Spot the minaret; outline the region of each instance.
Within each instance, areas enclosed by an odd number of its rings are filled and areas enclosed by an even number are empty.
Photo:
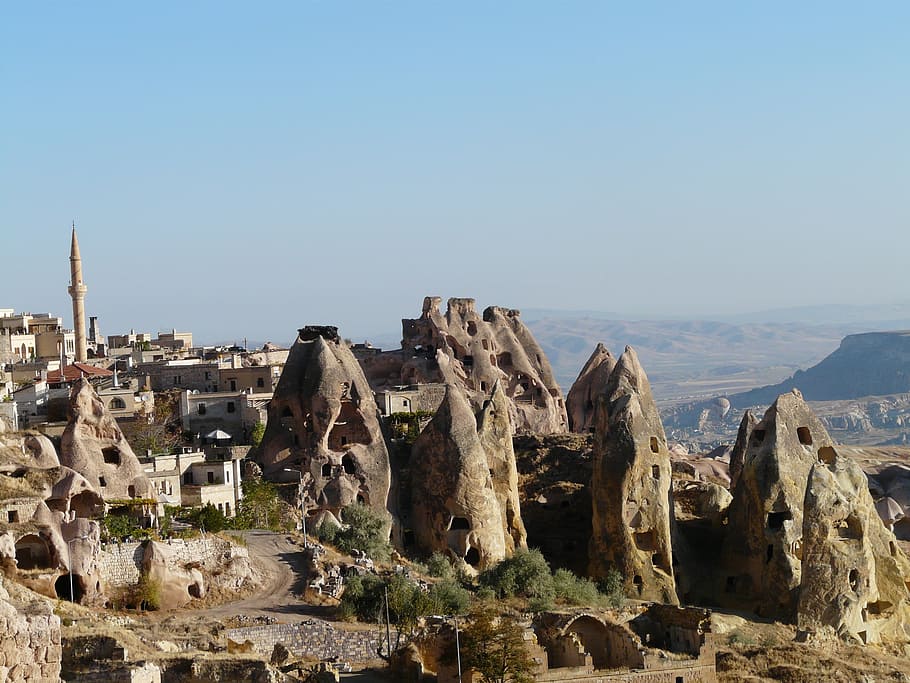
[[[73,316],[75,336],[75,361],[84,363],[87,359],[87,349],[85,323],[84,299],[87,288],[83,282],[82,266],[80,252],[74,224],[73,222],[70,259],[71,265],[71,283],[68,289],[73,305]]]

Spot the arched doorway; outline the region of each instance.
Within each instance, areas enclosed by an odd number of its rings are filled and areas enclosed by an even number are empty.
[[[59,576],[55,583],[55,590],[58,598],[74,602],[81,602],[85,592],[81,576],[74,574],[72,576],[72,596],[70,589],[70,573]]]
[[[19,570],[44,569],[51,569],[55,567],[49,546],[43,538],[36,534],[28,534],[18,540],[15,545],[15,551],[17,566]]]

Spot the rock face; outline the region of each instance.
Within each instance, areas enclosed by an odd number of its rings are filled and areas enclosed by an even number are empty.
[[[546,355],[522,321],[518,310],[489,306],[480,316],[475,309],[475,300],[468,298],[451,298],[444,316],[439,309],[441,298],[425,297],[421,318],[402,320],[403,337],[401,350],[363,359],[365,370],[375,388],[399,384],[420,384],[435,383],[454,384],[465,392],[475,409],[479,409],[498,380],[510,404],[509,409],[513,430],[545,434],[566,432],[567,418],[563,398]]]
[[[567,396],[566,402],[569,430],[578,433],[587,433],[593,429],[596,398],[605,392],[611,374],[616,364],[616,360],[609,351],[602,343],[598,343],[594,351],[582,369]]]
[[[803,555],[803,507],[810,471],[819,458],[825,459],[835,446],[820,422],[796,390],[777,398],[760,421],[752,428],[738,481],[734,489],[723,553],[723,563],[726,569],[719,591],[728,603],[752,610],[763,616],[791,620],[795,618],[801,574],[801,559]]]
[[[801,630],[811,632],[829,629],[841,637],[851,636],[861,643],[878,642],[883,637],[906,636],[902,631],[902,617],[906,619],[909,594],[906,581],[910,579],[910,564],[877,514],[865,474],[852,460],[838,454],[835,448],[823,446],[809,476],[803,513],[802,560],[797,622]]]
[[[478,419],[478,435],[487,457],[487,461],[502,520],[507,555],[511,555],[516,548],[527,548],[527,536],[521,516],[518,486],[518,474],[512,438],[512,432],[509,416],[509,402],[499,382],[494,385],[491,398],[486,401]]]
[[[376,404],[371,390],[357,361],[346,344],[338,336],[336,327],[303,327],[290,352],[269,408],[268,424],[261,446],[258,459],[267,478],[280,478],[283,470],[299,470],[304,481],[307,510],[326,511],[338,517],[342,508],[359,501],[386,515],[391,479],[389,454],[381,431]]]
[[[729,470],[731,482],[730,489],[735,488],[742,470],[746,452],[752,432],[758,420],[749,409],[744,412],[738,431],[737,437],[730,455],[730,461]]]
[[[160,607],[164,609],[170,609],[182,607],[194,598],[201,598],[205,596],[205,588],[202,572],[196,567],[180,567],[173,557],[173,552],[167,544],[154,541],[150,541],[145,549],[142,562],[143,572],[150,581],[157,582],[160,588]]]
[[[150,482],[113,416],[109,413],[89,382],[83,379],[74,383],[70,396],[70,418],[61,440],[60,462],[83,476],[106,500],[136,498],[155,498],[155,493]]]
[[[495,490],[489,460],[478,432],[475,417],[467,400],[460,388],[450,385],[436,414],[414,443],[411,456],[412,505],[411,525],[417,545],[426,552],[438,551],[462,559],[477,570],[483,570],[506,557],[507,549],[505,527],[508,520],[500,509],[499,496],[509,499],[509,492]],[[491,420],[495,419],[491,414],[487,419],[487,440],[491,441]],[[493,414],[497,410],[491,405]]]
[[[671,545],[671,518],[673,507],[671,496],[671,464],[665,435],[647,378],[633,349],[627,346],[612,373],[605,393],[598,399],[594,424],[594,471],[592,479],[593,532],[590,544],[590,575],[603,578],[613,567],[624,577],[626,592],[631,597],[677,604]]]

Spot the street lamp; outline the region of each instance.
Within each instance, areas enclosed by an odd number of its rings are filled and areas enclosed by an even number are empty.
[[[458,682],[462,683],[462,672],[461,663],[460,648],[459,633],[457,621],[457,616],[453,614],[453,621],[455,632],[456,653],[457,661]]]
[[[79,540],[89,540],[90,536],[79,536],[67,541],[68,554],[69,576],[70,597],[70,601],[74,603],[76,602],[74,593],[73,572],[72,543]]]

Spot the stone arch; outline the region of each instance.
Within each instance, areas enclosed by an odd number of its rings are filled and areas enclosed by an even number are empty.
[[[22,570],[41,569],[56,569],[56,564],[50,544],[38,534],[30,533],[20,538],[15,544],[15,555],[18,569]]]
[[[114,410],[122,410],[126,409],[126,404],[121,397],[114,396],[110,401],[109,405],[109,409]]]

